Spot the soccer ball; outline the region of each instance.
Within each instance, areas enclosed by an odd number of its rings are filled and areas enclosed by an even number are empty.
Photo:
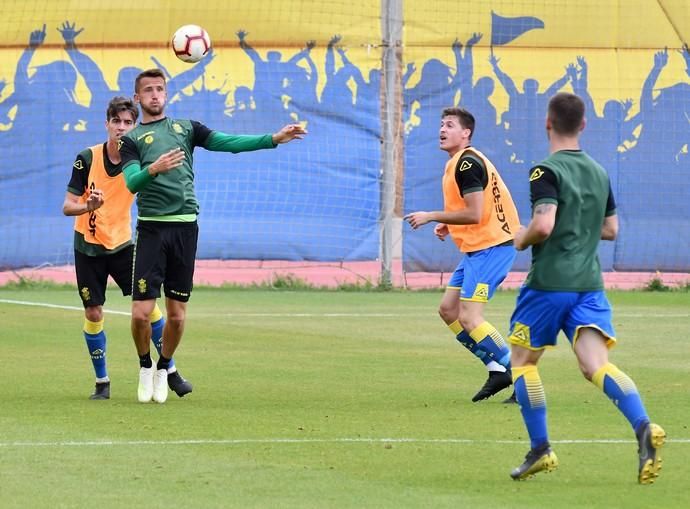
[[[197,62],[207,55],[211,47],[211,41],[207,32],[201,27],[197,25],[185,25],[176,30],[172,38],[172,47],[177,57],[184,62],[193,63]]]

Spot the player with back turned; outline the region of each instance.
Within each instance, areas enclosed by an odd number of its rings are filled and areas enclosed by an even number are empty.
[[[515,235],[515,246],[520,251],[532,245],[532,264],[527,278],[519,293],[515,310],[511,318],[512,370],[516,397],[530,438],[531,448],[522,464],[511,471],[511,478],[518,480],[527,478],[538,472],[554,470],[558,465],[558,460],[549,443],[546,418],[546,399],[537,364],[546,348],[555,346],[558,333],[562,330],[570,342],[583,375],[608,397],[629,422],[637,437],[639,458],[638,483],[652,484],[660,472],[661,460],[658,451],[665,441],[665,432],[660,426],[651,423],[634,382],[610,361],[608,351],[616,342],[609,303],[605,295],[598,253],[599,240],[615,240],[618,230],[616,207],[608,175],[600,165],[579,148],[579,136],[585,126],[585,105],[578,96],[570,93],[558,93],[549,101],[546,128],[550,146],[550,156],[532,169],[529,177],[533,212],[530,224]]]

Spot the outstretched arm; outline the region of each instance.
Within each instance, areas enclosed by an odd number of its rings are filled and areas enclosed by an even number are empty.
[[[9,111],[14,105],[13,95],[10,95],[1,102],[0,103],[0,124],[11,121],[8,117]],[[3,80],[0,80],[0,95],[5,87],[7,83]]]
[[[451,47],[455,57],[456,67],[456,72],[454,80],[460,80],[462,72],[463,64],[462,47],[462,43],[456,38],[452,44]]]
[[[366,85],[364,78],[360,69],[351,62],[347,56],[345,48],[337,48],[338,53],[340,54],[343,65],[343,69],[346,69],[348,74],[352,77],[357,85],[358,90],[362,90],[358,87],[365,87]]]
[[[513,98],[518,95],[518,91],[512,79],[505,73],[499,68],[498,64],[499,60],[494,54],[492,48],[490,53],[489,61],[499,81],[502,85],[510,97]]]
[[[62,36],[65,43],[65,49],[74,65],[85,81],[89,90],[93,97],[100,99],[107,98],[110,94],[110,90],[99,67],[90,57],[79,51],[76,45],[76,38],[85,28],[76,29],[76,23],[72,23],[65,21],[62,26],[57,28]]]
[[[152,55],[150,58],[154,64],[156,68],[157,68],[162,71],[165,76],[166,81],[170,81],[173,77],[167,69],[156,57]]]
[[[256,65],[262,62],[262,60],[257,51],[246,42],[246,37],[249,33],[244,30],[240,29],[236,33],[239,39],[239,45]]]
[[[183,89],[193,83],[205,73],[205,69],[215,57],[212,47],[206,56],[196,64],[192,66],[187,70],[169,79],[167,85],[169,101],[170,100]],[[165,69],[163,67],[159,66],[161,69]],[[151,58],[154,59],[153,55]]]
[[[229,152],[235,153],[252,151],[264,149],[275,148],[278,144],[287,143],[295,139],[302,139],[307,132],[300,124],[290,124],[285,126],[279,131],[273,134],[259,135],[233,135],[217,131],[212,131],[202,146],[210,151]]]
[[[595,110],[593,100],[588,90],[588,66],[584,56],[578,56],[577,61],[579,69],[573,64],[569,64],[566,69],[566,71],[570,79],[574,91],[576,95],[580,96],[585,104],[585,109],[593,115]]]
[[[336,44],[341,40],[341,36],[336,34],[331,39],[328,44],[326,53],[325,62],[325,67],[326,77],[329,78],[335,75],[335,68],[334,45]]]
[[[309,76],[315,91],[318,77],[318,72],[317,68],[310,55],[311,54],[307,54],[305,58],[310,70]]]
[[[483,35],[482,33],[474,33],[472,37],[467,41],[464,54],[464,58],[458,62],[458,77],[461,90],[470,90],[474,83],[473,74],[473,54],[472,49],[474,45],[480,41]]]
[[[316,44],[314,40],[310,40],[306,42],[305,47],[288,60],[288,64],[296,65],[299,61],[308,57],[311,50]]]
[[[282,144],[287,143],[295,139],[301,139],[307,134],[307,130],[303,128],[300,124],[288,124],[272,135],[272,140],[274,144]]]
[[[668,52],[666,48],[665,50],[656,52],[654,56],[654,64],[650,72],[643,85],[641,94],[640,107],[640,112],[643,116],[653,109],[653,90],[657,80],[662,70],[668,62]]]
[[[620,102],[622,107],[621,124],[621,129],[620,140],[630,140],[634,138],[634,131],[641,120],[641,113],[639,112],[629,118],[627,118],[634,101],[630,98]]]
[[[569,79],[569,75],[566,67],[566,73],[559,79],[552,84],[544,93],[545,96],[550,98],[552,96],[565,86]]]
[[[683,57],[685,61],[686,67],[686,72],[689,77],[690,77],[690,48],[686,42],[683,46],[683,48],[679,51]]]
[[[42,29],[32,31],[30,35],[28,47],[24,51],[18,61],[16,69],[14,82],[15,90],[21,91],[29,85],[28,67],[35,50],[43,44],[46,36],[46,26],[44,23]]]

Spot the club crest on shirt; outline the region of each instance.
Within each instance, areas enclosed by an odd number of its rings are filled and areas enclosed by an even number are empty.
[[[541,168],[537,167],[530,175],[529,180],[530,182],[539,179],[544,173],[544,172]]]
[[[153,138],[151,135],[155,133],[155,131],[149,131],[142,134],[137,137],[137,141],[142,140],[140,139],[147,138],[145,139],[151,138],[151,140],[152,142]],[[150,142],[146,142],[149,143],[151,143]]]
[[[183,129],[182,128],[178,123],[174,123],[172,126],[173,129],[176,133],[181,134],[183,133]]]

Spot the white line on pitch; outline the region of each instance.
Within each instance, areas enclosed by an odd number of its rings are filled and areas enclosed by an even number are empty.
[[[224,313],[215,316],[231,317],[235,318],[244,317],[253,318],[258,317],[262,318],[281,317],[293,317],[297,318],[306,317],[384,317],[429,317],[436,316],[429,313],[418,314],[404,313],[348,313],[325,312],[321,313]]]
[[[241,317],[253,318],[286,317],[288,318],[293,317],[297,318],[302,317],[390,317],[415,316],[419,317],[430,316],[436,316],[429,313],[419,314],[417,315],[406,313],[327,313],[258,313],[248,312],[246,313],[196,313],[196,316],[211,316],[236,318]],[[83,307],[45,303],[4,299],[0,299],[0,303],[68,310],[83,311]],[[130,316],[130,311],[120,311],[104,309],[105,313],[128,316]]]
[[[287,313],[253,312],[219,313],[214,316],[237,317],[355,317],[359,316],[364,317],[407,317],[411,316],[422,317],[433,317],[438,318],[438,315],[432,311],[425,313],[338,313],[334,312],[310,313],[299,313],[301,312]],[[690,313],[616,313],[614,308],[613,317],[646,319],[647,318],[690,318]],[[490,309],[490,313],[494,316],[498,315],[500,310],[495,309]]]
[[[360,317],[364,318],[375,317],[385,318],[412,317],[420,318],[427,317],[437,317],[432,313],[353,313],[340,313],[334,312],[312,313],[303,313],[295,312],[291,313],[243,312],[235,313],[194,313],[199,317],[210,316],[233,318],[331,318],[347,317],[352,318]],[[643,319],[650,318],[686,318],[690,317],[690,313],[614,313],[614,317]],[[83,311],[83,307],[63,305],[6,299],[0,299],[0,303],[79,311]],[[123,311],[104,309],[104,313],[125,316],[130,316],[130,311]]]
[[[231,445],[254,444],[310,444],[329,443],[333,444],[342,443],[386,444],[396,443],[403,444],[409,443],[416,444],[503,444],[522,445],[527,443],[523,440],[485,440],[463,439],[385,438],[326,438],[322,439],[280,438],[271,439],[267,438],[248,439],[199,439],[177,440],[126,440],[66,441],[42,442],[0,442],[0,447],[96,447],[100,446],[191,445]],[[635,444],[636,440],[620,439],[566,439],[562,440],[551,440],[551,444]],[[667,443],[690,444],[690,438],[669,439]]]
[[[68,310],[82,311],[85,309],[83,307],[71,306],[46,303],[24,301],[5,299],[0,299],[0,303],[13,304],[17,305],[32,306]],[[129,312],[105,310],[106,313],[130,316]]]

